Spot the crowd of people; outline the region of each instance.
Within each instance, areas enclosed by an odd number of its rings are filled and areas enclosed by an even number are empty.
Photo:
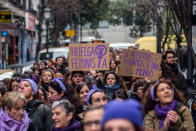
[[[119,71],[121,52],[111,51],[110,54],[110,70],[106,71],[96,71],[90,70],[85,72],[81,71],[74,71],[70,72],[68,68],[68,61],[62,56],[57,57],[55,60],[51,59],[47,62],[43,61],[40,62],[36,61],[31,69],[24,72],[23,74],[15,73],[11,79],[5,79],[0,82],[0,131],[146,131],[194,131],[196,122],[196,96],[190,97],[187,91],[187,87],[185,78],[179,71],[176,62],[176,55],[174,50],[168,50],[163,55],[159,73],[159,77],[156,81],[152,81],[147,77],[143,78],[129,77],[123,77],[118,75]]]

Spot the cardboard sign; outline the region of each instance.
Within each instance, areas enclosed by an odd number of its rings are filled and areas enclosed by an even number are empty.
[[[161,54],[154,53],[150,52],[137,50],[129,49],[123,49],[122,54],[121,62],[120,65],[120,69],[119,74],[122,76],[130,76],[144,78],[144,77],[148,77],[152,80],[156,80],[158,79],[158,75],[160,67],[161,59]]]
[[[109,44],[69,44],[69,71],[89,71],[91,67],[92,70],[109,70]]]

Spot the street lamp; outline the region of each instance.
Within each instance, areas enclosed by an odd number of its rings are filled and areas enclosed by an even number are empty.
[[[46,22],[46,50],[47,48],[46,53],[46,57],[48,60],[50,56],[48,51],[49,47],[49,41],[48,34],[49,30],[48,32],[49,23],[49,20],[51,16],[51,9],[48,7],[47,6],[44,10],[44,15]]]

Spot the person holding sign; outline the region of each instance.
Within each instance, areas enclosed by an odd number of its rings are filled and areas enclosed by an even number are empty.
[[[126,85],[121,77],[118,76],[115,72],[111,71],[111,72],[106,73],[104,83],[105,85],[105,89],[104,89],[108,97],[112,98],[114,93],[120,88],[125,89],[123,90],[127,91],[127,89]]]
[[[146,93],[143,100],[144,107],[146,115],[145,118],[145,127],[146,129],[150,129],[164,131],[168,130],[179,131],[194,131],[195,128],[194,125],[190,111],[185,105],[186,101],[181,92],[173,85],[169,79],[161,78],[146,92]]]
[[[74,88],[79,84],[82,82],[86,81],[85,80],[84,72],[82,71],[73,71],[71,74],[71,79],[73,88]]]

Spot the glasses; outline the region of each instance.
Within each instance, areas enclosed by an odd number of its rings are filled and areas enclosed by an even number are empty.
[[[10,80],[13,81],[20,82],[20,78],[19,77],[15,77]]]
[[[84,126],[92,126],[93,124],[98,125],[100,124],[100,120],[96,120],[94,121],[90,121],[84,122]]]
[[[166,57],[169,59],[176,58],[173,56],[168,56],[170,57]]]

